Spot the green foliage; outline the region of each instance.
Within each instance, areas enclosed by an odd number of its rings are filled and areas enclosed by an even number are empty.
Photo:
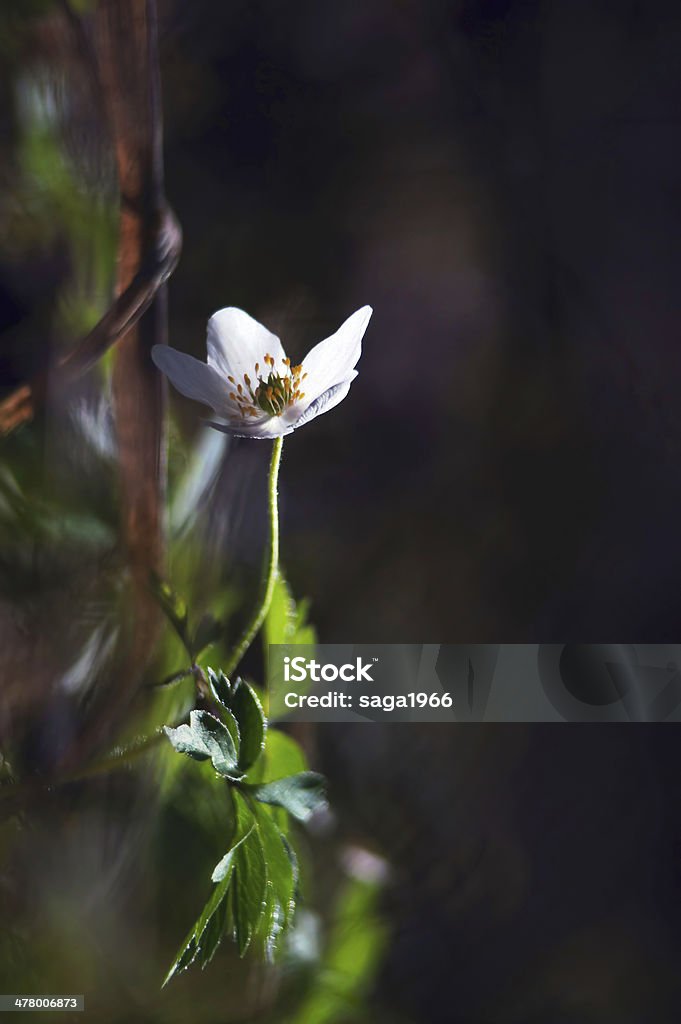
[[[190,715],[190,725],[181,725],[177,728],[166,727],[165,731],[175,749],[180,753],[186,754],[196,760],[205,760],[210,759],[217,773],[227,778],[239,778],[238,765],[238,749],[234,739],[234,731],[227,728],[224,723],[206,711],[192,711]]]
[[[307,770],[307,761],[301,747],[286,733],[276,730],[269,730],[266,745],[262,755],[245,777],[244,781],[249,784],[254,785],[275,780]]]
[[[296,855],[288,839],[288,815],[303,822],[325,803],[323,777],[307,770],[303,753],[291,738],[268,728],[262,705],[252,685],[237,677],[232,684],[222,672],[207,668],[206,673],[215,711],[192,710],[188,724],[164,729],[175,750],[197,761],[208,762],[230,788],[233,810],[233,822],[229,846],[211,874],[214,887],[208,901],[183,942],[163,984],[195,962],[205,968],[225,934],[235,941],[241,957],[250,952],[272,960],[294,915],[298,871]],[[184,621],[172,599],[165,599],[171,614]]]
[[[267,724],[262,706],[252,687],[242,679],[237,678],[232,691],[232,697],[229,708],[237,721],[240,730],[241,742],[239,757],[239,768],[245,772],[252,766],[261,754],[265,741]]]
[[[93,137],[102,150],[99,159],[110,166],[94,180],[91,172],[74,159],[73,150],[66,142],[67,110],[61,100],[59,78],[43,63],[36,62],[21,77],[17,97],[17,120],[22,130],[16,153],[18,174],[14,183],[16,198],[10,209],[6,229],[11,234],[14,250],[28,255],[39,246],[60,244],[67,238],[71,267],[70,281],[62,287],[57,306],[57,321],[67,339],[86,333],[101,316],[114,280],[118,229],[118,208],[112,165],[101,140]],[[24,6],[39,13],[40,6],[48,10],[50,3],[42,4],[36,1]]]
[[[283,704],[283,680],[280,669],[278,673],[268,655],[269,644],[315,645],[317,640],[315,628],[307,621],[310,602],[304,600],[296,602],[284,577],[279,573],[276,580],[272,599],[263,628],[263,641],[265,648],[266,674],[268,697],[268,712],[271,718],[275,719],[283,715],[286,710]]]
[[[257,695],[251,686],[238,676],[232,686],[222,672],[215,673],[211,668],[207,672],[212,693],[215,698],[236,722],[240,741],[238,765],[244,773],[253,765],[260,755],[264,746],[267,724],[262,706]]]
[[[227,897],[234,870],[236,852],[240,846],[249,836],[249,831],[242,835],[237,829],[234,841],[229,851],[216,867],[213,873],[213,879],[217,884],[198,918],[185,939],[164,981],[164,986],[176,974],[198,961],[203,969],[213,957],[221,941],[226,924]]]
[[[320,970],[315,973],[313,984],[296,1013],[285,1024],[332,1024],[343,1021],[366,1019],[360,1009],[375,975],[387,943],[387,929],[378,912],[380,884],[366,879],[351,878],[342,891],[336,905],[331,926],[331,932]]]
[[[241,957],[246,954],[254,937],[258,933],[265,910],[268,884],[268,867],[259,830],[255,824],[243,844],[237,851],[235,869],[235,884],[233,892],[234,924],[234,933]]]
[[[263,803],[281,807],[298,820],[304,823],[316,812],[324,808],[327,804],[324,777],[315,772],[307,771],[290,776],[262,785],[253,787],[251,791],[257,800]]]
[[[207,674],[212,695],[216,701],[224,707],[228,709],[231,690],[230,682],[221,670],[216,673],[211,668],[207,668]]]
[[[308,623],[309,602],[305,599],[297,603],[292,596],[288,584],[280,571],[276,579],[272,598],[263,629],[263,638],[265,645],[274,644],[303,644],[312,645],[316,643],[316,633],[313,626]]]

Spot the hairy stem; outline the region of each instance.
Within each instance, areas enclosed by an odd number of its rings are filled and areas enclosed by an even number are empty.
[[[273,445],[268,478],[268,498],[269,544],[267,561],[264,570],[259,600],[223,671],[229,679],[249,648],[262,626],[269,609],[278,572],[279,558],[279,529],[277,484],[283,444],[283,437],[277,437]]]

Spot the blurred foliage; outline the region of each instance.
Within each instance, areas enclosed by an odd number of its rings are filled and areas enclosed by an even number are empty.
[[[59,121],[68,118],[69,112],[60,101],[58,86],[46,68],[31,71],[16,83],[18,115],[21,135],[17,149],[17,174],[22,187],[14,193],[12,205],[6,213],[3,228],[12,238],[12,245],[18,258],[38,248],[63,243],[68,246],[70,269],[68,280],[60,291],[56,312],[58,330],[69,341],[90,330],[108,305],[112,287],[118,232],[118,213],[114,188],[103,189],[101,180],[91,183],[82,174],[64,144],[64,132]]]
[[[676,634],[675,408],[679,369],[673,321],[678,275],[674,193],[679,21],[670,4],[474,3],[218,4],[165,4],[163,69],[168,191],[185,233],[185,252],[170,289],[172,343],[199,356],[207,313],[231,301],[305,345],[347,310],[372,300],[381,329],[367,346],[352,404],[297,439],[285,476],[287,571],[295,592],[311,593],[321,635],[365,640],[530,637],[587,633]],[[0,971],[5,991],[86,991],[89,1012],[100,1021],[272,1020],[399,1020],[641,1024],[678,1021],[678,743],[672,731],[417,731],[372,725],[303,737],[330,781],[338,831],[297,834],[303,896],[283,959],[265,968],[223,941],[208,972],[186,971],[158,995],[164,968],[211,890],[210,875],[230,842],[234,814],[228,787],[209,763],[178,756],[167,741],[142,752],[114,774],[74,782],[8,816],[0,825]],[[0,449],[1,807],[7,774],[24,787],[51,770],[90,719],[95,691],[116,689],[128,574],[120,542],[116,451],[103,371]],[[22,381],[96,315],[113,276],[111,168],[102,119],[58,17],[58,0],[4,0],[0,5],[0,294],[8,308],[0,358],[4,389]],[[190,607],[189,634],[197,650],[218,621],[221,633],[197,656],[200,670],[225,662],[257,577],[261,524],[254,486],[261,455],[208,432],[188,442],[196,410],[175,400],[169,459],[169,580]],[[346,832],[373,837],[397,866],[390,908],[394,930],[374,999],[368,977],[324,985],[346,878],[337,861]],[[196,705],[196,683],[182,639],[168,622],[117,747],[184,719]],[[307,770],[301,751],[289,735],[272,728],[250,782]],[[361,976],[362,924],[343,957]],[[256,650],[243,673],[268,678]],[[365,927],[381,922],[377,891]]]
[[[73,850],[77,820],[95,857],[97,828],[123,829],[121,850],[142,850],[145,869],[156,875],[156,897],[146,909],[163,933],[163,950],[134,969],[145,992],[162,981],[159,958],[167,957],[174,988],[187,967],[231,958],[218,948],[225,937],[233,940],[236,955],[283,964],[287,980],[281,997],[287,1009],[310,998],[316,975],[311,968],[326,946],[320,935],[312,952],[297,953],[307,921],[322,927],[303,877],[315,858],[307,844],[299,857],[299,833],[290,820],[305,821],[325,804],[322,778],[310,770],[303,749],[290,735],[266,725],[268,643],[316,642],[307,601],[296,602],[280,573],[262,635],[262,655],[253,652],[252,667],[260,665],[266,682],[261,692],[245,680],[230,681],[212,667],[230,652],[249,593],[205,548],[205,524],[215,513],[220,478],[229,449],[222,434],[188,444],[173,427],[167,523],[173,586],[160,579],[149,580],[166,622],[145,676],[148,687],[110,752],[57,794],[48,818],[56,821],[76,801],[79,811],[51,851],[41,890],[48,903],[38,912],[37,896],[20,908],[11,904],[21,892],[20,875],[31,876],[33,841],[25,826],[48,827],[39,808],[6,817],[0,830],[0,852],[11,883],[0,901],[10,925],[2,935],[3,983],[38,988],[63,985],[64,976],[96,1002],[103,1019],[122,1020],[131,1010],[130,999],[96,981],[100,954],[82,946],[91,926],[86,906],[100,899],[84,877],[65,881],[84,855]],[[114,684],[128,587],[126,561],[118,539],[119,491],[116,476],[116,442],[107,401],[86,396],[72,404],[68,418],[60,423],[59,460],[49,468],[42,459],[33,426],[5,442],[0,470],[0,555],[4,598],[14,609],[24,606],[30,631],[54,584],[50,630],[66,629],[65,662],[56,684],[51,665],[44,713],[55,727],[55,694],[69,714],[87,717],[96,688]],[[4,787],[31,783],[37,767],[35,683],[25,692],[24,719],[11,718],[15,731],[3,741],[7,753],[22,769],[17,777],[3,760]],[[145,799],[152,811],[146,836],[127,836],[114,807],[120,801]],[[228,989],[234,1005],[247,998],[245,978],[234,972],[229,983],[219,971],[210,991]],[[346,979],[336,996],[323,996],[327,1021],[335,998],[345,1020],[352,982]],[[134,929],[134,921],[105,923],[107,956],[126,961],[108,945],[121,928]],[[174,957],[165,942],[177,941],[203,900],[207,901]],[[188,723],[167,728],[171,744],[154,742],[161,722],[182,722],[190,711]],[[97,821],[105,792],[110,807],[93,834],[87,821]],[[65,607],[57,600],[71,586],[79,599]],[[47,936],[61,948],[46,966]],[[72,900],[85,899],[84,913],[73,918]],[[173,1011],[163,998],[163,1019],[174,1020]],[[203,995],[206,1019],[210,1019],[211,996]],[[21,873],[15,864],[29,852]],[[295,910],[302,899],[302,926]],[[189,756],[177,758],[170,746]],[[58,900],[51,887],[62,887]]]
[[[377,909],[382,885],[375,880],[355,876],[350,879],[340,891],[332,914],[329,936],[319,969],[314,975],[309,988],[296,1012],[287,1020],[287,1024],[337,1024],[375,1020],[375,1010],[367,1007],[366,1002],[389,937],[385,923]]]

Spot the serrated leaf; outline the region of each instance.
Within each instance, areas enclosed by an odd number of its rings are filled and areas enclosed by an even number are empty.
[[[227,913],[227,903],[226,898],[232,880],[236,862],[236,852],[255,828],[254,818],[244,800],[235,793],[235,831],[228,851],[213,871],[213,882],[217,883],[201,914],[186,937],[163,983],[164,987],[175,974],[179,973],[197,960],[204,969],[213,957],[225,932]]]
[[[221,704],[224,708],[229,708],[231,695],[231,687],[228,679],[221,670],[216,673],[211,667],[206,669],[211,692],[216,701]]]
[[[205,760],[209,758],[210,754],[202,740],[195,734],[190,726],[185,723],[176,728],[165,726],[164,730],[175,750],[180,753],[186,754],[196,760]]]
[[[224,723],[208,712],[204,711],[193,711],[190,716],[190,722],[192,731],[208,752],[215,770],[220,774],[227,777],[232,777],[237,773],[238,757],[238,751],[231,733]]]
[[[261,703],[251,686],[238,677],[233,687],[229,706],[238,724],[241,743],[239,754],[239,769],[245,772],[253,765],[260,755],[264,747],[267,724]]]
[[[299,878],[300,875],[298,858],[295,850],[284,833],[281,834],[282,839],[285,850],[291,864],[292,875],[293,879],[293,897],[294,903],[297,898],[297,893]]]
[[[238,724],[233,714],[226,709],[222,711],[222,718],[233,740],[236,750],[239,751],[241,746],[241,738]],[[234,777],[240,779],[243,777],[243,772],[239,768]]]
[[[288,854],[286,841],[265,808],[261,806],[257,813],[257,826],[260,831],[267,868],[268,888],[267,905],[265,917],[264,939],[268,952],[273,952],[273,947],[279,935],[290,919],[294,908],[294,892],[295,880],[293,864]]]
[[[163,986],[167,985],[174,975],[186,969],[199,957],[205,965],[213,956],[222,936],[222,932],[214,928],[206,934],[209,925],[216,912],[220,909],[227,894],[232,878],[235,855],[231,854],[232,858],[220,882],[214,889],[202,912],[183,942],[163,982]]]
[[[239,952],[243,958],[259,928],[266,907],[267,885],[267,865],[264,854],[260,830],[256,827],[248,835],[235,853],[233,904],[236,936]]]
[[[299,821],[305,822],[316,812],[327,806],[325,778],[316,772],[303,772],[258,786],[252,787],[251,791],[258,801],[283,808]]]
[[[274,590],[263,630],[263,639],[266,647],[270,644],[295,645],[305,644],[311,645],[316,643],[316,633],[313,627],[307,623],[310,602],[306,598],[296,602],[292,596],[288,583],[280,572],[275,582]]]
[[[216,883],[221,881],[230,866],[230,859],[234,851],[249,835],[256,824],[252,813],[244,801],[235,793],[233,797],[235,820],[234,831],[229,849],[214,869],[212,875],[212,881]]]
[[[229,778],[239,778],[242,774],[238,768],[239,730],[235,719],[227,713],[231,719],[229,727],[207,711],[195,710],[190,713],[190,723],[175,728],[165,727],[165,731],[175,749],[197,760],[211,759],[213,766],[218,773]]]

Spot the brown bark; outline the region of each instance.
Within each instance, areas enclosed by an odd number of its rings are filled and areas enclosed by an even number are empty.
[[[150,357],[151,346],[167,341],[167,309],[164,281],[172,270],[179,254],[179,228],[167,207],[163,193],[161,113],[155,0],[102,0],[93,19],[94,67],[113,141],[121,195],[121,205],[117,276],[117,301],[107,315],[111,320],[95,337],[85,340],[72,360],[77,372],[116,336],[113,376],[113,402],[119,453],[122,504],[121,527],[128,558],[131,587],[129,634],[115,688],[101,695],[84,734],[68,756],[66,767],[78,763],[109,741],[135,696],[159,626],[159,611],[149,587],[151,573],[162,575],[164,559],[162,519],[165,493],[164,384]],[[69,373],[68,359],[61,371]]]

